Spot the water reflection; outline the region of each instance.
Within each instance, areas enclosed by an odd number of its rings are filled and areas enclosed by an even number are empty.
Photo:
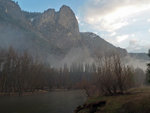
[[[78,105],[82,105],[86,100],[86,96],[84,91],[80,90],[77,90],[73,91],[68,91],[54,92],[50,92],[46,94],[35,95],[31,96],[15,97],[0,97],[0,113],[73,113],[73,111]]]

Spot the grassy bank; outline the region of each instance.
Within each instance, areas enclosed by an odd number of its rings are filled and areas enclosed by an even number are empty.
[[[96,97],[92,97],[87,100],[86,104],[96,103],[102,101],[106,101],[106,105],[102,107],[98,107],[95,113],[150,113],[150,87],[141,87],[143,88],[132,89],[129,91],[130,93],[122,95],[114,96],[104,96]],[[90,108],[85,108],[87,109],[84,109],[77,113],[91,113],[90,110]]]

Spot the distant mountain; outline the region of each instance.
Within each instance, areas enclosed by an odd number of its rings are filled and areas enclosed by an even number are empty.
[[[128,54],[124,59],[124,63],[128,65],[133,66],[135,68],[140,68],[144,70],[145,72],[147,68],[147,65],[150,61],[150,59],[146,53],[128,53]]]
[[[47,62],[49,62],[53,65],[57,65],[60,63],[65,63],[67,60],[71,62],[77,61],[82,62],[86,61],[95,54],[99,52],[103,53],[107,53],[116,52],[124,56],[127,55],[127,51],[124,49],[118,48],[107,42],[96,34],[87,32],[88,33],[80,33],[79,29],[78,22],[73,11],[67,6],[63,5],[57,13],[54,9],[49,9],[45,11],[42,13],[36,13],[38,12],[33,13],[22,11],[18,4],[13,1],[9,0],[0,0],[0,46],[3,48],[7,48],[10,46],[12,46],[19,51],[28,50],[31,54],[39,57],[43,60]]]
[[[150,60],[150,59],[148,55],[149,54],[143,53],[129,53],[130,56],[137,59],[142,60],[148,60],[146,61]]]

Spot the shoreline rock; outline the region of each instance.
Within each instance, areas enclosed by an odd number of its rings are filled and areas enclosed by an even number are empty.
[[[84,106],[79,106],[75,109],[74,113],[78,113],[82,110],[85,109],[89,109],[89,113],[95,113],[96,112],[98,107],[102,107],[106,105],[106,101],[100,101],[98,102],[87,104],[82,105]]]

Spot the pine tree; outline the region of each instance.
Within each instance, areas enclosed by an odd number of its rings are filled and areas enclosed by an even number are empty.
[[[150,83],[150,63],[148,63],[147,66],[147,77],[146,78],[148,83]],[[149,49],[148,55],[150,58],[150,51]]]

